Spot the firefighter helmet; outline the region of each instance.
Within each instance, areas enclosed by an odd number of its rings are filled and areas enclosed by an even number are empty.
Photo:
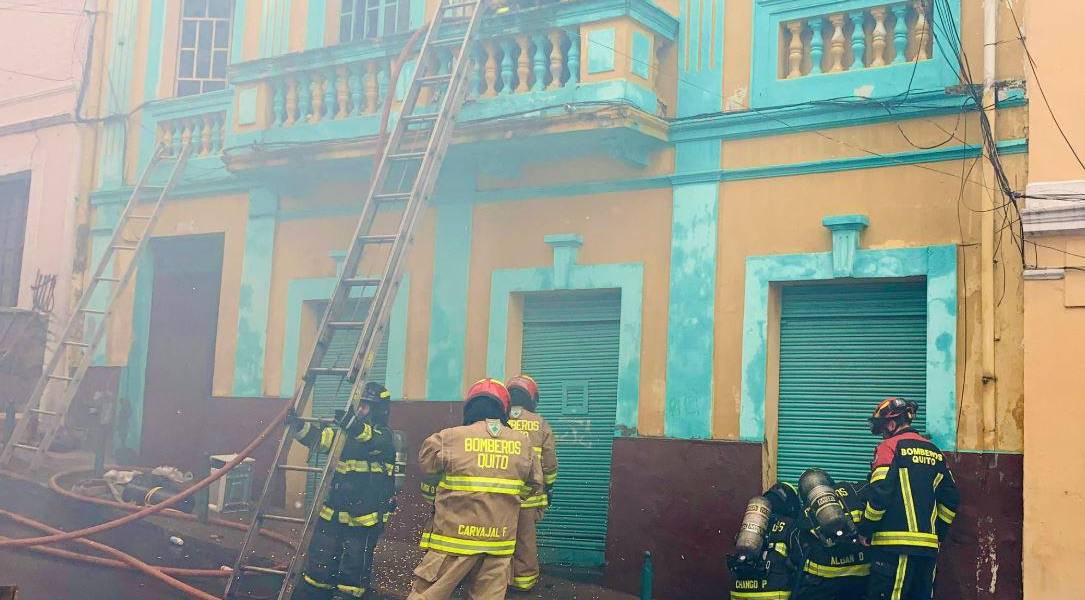
[[[911,422],[915,417],[919,407],[916,402],[898,397],[887,397],[877,405],[869,419],[871,432],[877,435],[881,433],[889,422]]]
[[[391,394],[383,385],[377,382],[367,382],[361,391],[359,400],[370,405],[370,415],[374,424],[383,425],[388,425],[390,418],[390,402]]]
[[[769,501],[772,506],[772,513],[791,518],[797,518],[802,510],[802,502],[799,496],[798,491],[794,485],[788,482],[779,481],[763,493],[763,497]]]
[[[522,374],[513,377],[508,380],[505,385],[509,392],[512,404],[519,406],[523,406],[529,410],[534,410],[539,400],[539,389],[537,384],[533,378],[526,374]]]
[[[490,378],[486,378],[478,381],[471,385],[467,392],[465,401],[468,405],[474,400],[481,398],[490,398],[497,401],[500,405],[503,412],[507,415],[509,411],[511,403],[509,392],[502,382]]]

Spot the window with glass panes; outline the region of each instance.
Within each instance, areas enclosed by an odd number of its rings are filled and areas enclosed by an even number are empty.
[[[183,0],[181,22],[176,93],[180,97],[225,89],[230,46],[232,12],[234,0]]]
[[[340,15],[340,28],[339,37],[341,43],[382,37],[409,30],[410,16],[409,12],[410,0],[342,0]]]

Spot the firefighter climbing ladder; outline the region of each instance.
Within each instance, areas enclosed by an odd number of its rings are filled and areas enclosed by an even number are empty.
[[[89,366],[93,362],[95,350],[103,338],[116,303],[136,271],[139,258],[159,217],[164,200],[169,196],[180,174],[184,171],[191,149],[190,144],[185,143],[177,155],[164,186],[148,185],[150,175],[166,157],[167,149],[159,148],[142,173],[118,219],[117,225],[88,285],[63,329],[56,348],[28,399],[26,412],[0,453],[0,466],[7,466],[19,450],[30,452],[29,467],[36,470],[64,423],[70,407]],[[43,432],[36,446],[27,434],[33,421],[39,422]],[[129,260],[120,274],[114,272],[115,259],[124,254]],[[148,191],[155,194],[149,210],[142,200]],[[74,354],[73,369],[67,369],[69,353]],[[98,304],[104,294],[105,301]]]
[[[466,79],[472,45],[484,8],[481,0],[442,0],[425,36],[416,63],[418,67],[402,104],[401,111],[376,166],[355,234],[334,291],[323,316],[312,354],[293,400],[296,414],[304,414],[312,396],[316,376],[337,377],[351,385],[351,399],[362,387],[381,339],[402,275],[403,260],[418,217],[434,187],[459,112],[467,91]],[[279,444],[271,472],[320,473],[320,481],[306,519],[270,512],[274,477],[267,478],[224,597],[228,599],[248,598],[244,583],[250,574],[281,577],[278,599],[291,599],[301,575],[308,547],[344,443],[344,436],[337,436],[323,468],[287,464],[292,437],[288,426]],[[285,570],[256,565],[254,542],[266,521],[304,525],[297,550]],[[350,367],[323,367],[323,360],[336,331],[355,330],[360,332]],[[376,225],[378,208],[385,205],[402,206],[397,231],[383,234]],[[348,305],[365,287],[374,290],[364,320],[352,316]],[[371,251],[382,250],[382,276],[373,279],[361,273],[363,255],[369,265]],[[318,418],[303,418],[309,422],[327,422]],[[352,401],[345,408],[353,411]]]

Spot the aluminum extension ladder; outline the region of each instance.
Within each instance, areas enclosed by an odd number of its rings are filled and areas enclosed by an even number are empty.
[[[351,399],[363,386],[378,349],[401,278],[405,256],[416,221],[434,187],[462,104],[466,96],[471,47],[484,10],[484,0],[443,0],[425,35],[416,63],[418,67],[402,104],[401,112],[376,165],[355,233],[336,287],[324,313],[313,350],[292,402],[296,413],[303,416],[312,396],[317,376],[334,377],[351,387]],[[269,576],[280,577],[278,600],[291,599],[300,579],[308,548],[344,443],[343,436],[337,436],[324,467],[288,464],[292,438],[290,428],[285,429],[270,470],[223,598],[236,599],[253,597],[246,581]],[[275,475],[281,472],[319,473],[320,481],[305,519],[272,512]],[[285,570],[253,564],[258,560],[254,544],[266,521],[304,525],[297,549]],[[360,331],[350,367],[322,367],[335,331]],[[381,232],[375,222],[379,206],[400,206],[398,229],[393,233]],[[351,314],[351,300],[367,287],[374,292],[363,317]],[[371,264],[374,254],[383,265],[380,278],[368,277],[359,270]],[[307,422],[328,423],[328,419],[302,417]],[[355,410],[350,400],[344,410]]]
[[[177,155],[164,186],[148,185],[150,175],[166,156],[168,149],[158,148],[137,182],[121,214],[108,246],[99,261],[89,284],[63,330],[53,354],[28,399],[25,412],[0,452],[0,466],[8,466],[19,450],[29,452],[29,469],[34,470],[38,467],[65,421],[79,387],[94,358],[94,353],[104,336],[117,302],[136,271],[139,258],[161,213],[161,207],[184,170],[191,151],[191,143],[185,143]],[[114,273],[111,268],[120,252],[128,255],[129,261],[120,274]],[[38,421],[42,428],[42,436],[36,446],[28,436],[33,421]],[[155,192],[154,202],[149,210],[140,205],[145,192]],[[103,306],[95,305],[99,289],[103,289],[107,299]],[[67,368],[69,352],[74,354],[74,369]],[[59,400],[50,408],[46,401],[55,398]]]

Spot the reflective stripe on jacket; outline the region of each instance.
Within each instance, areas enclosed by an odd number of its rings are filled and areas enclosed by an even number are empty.
[[[550,426],[541,415],[520,406],[514,406],[510,412],[509,426],[528,435],[537,458],[541,461],[545,484],[548,489],[555,484],[558,474],[558,464],[556,452],[556,439]],[[548,503],[546,494],[537,494],[525,499],[522,508],[532,508],[545,507]]]
[[[435,507],[431,525],[422,537],[421,546],[427,549],[459,555],[486,554],[509,557],[515,549],[516,530],[522,498],[537,495],[543,488],[542,470],[527,436],[506,426],[499,421],[487,420],[464,426],[449,428],[431,436],[422,444],[419,455],[419,464],[423,473],[425,490],[433,491]]]

